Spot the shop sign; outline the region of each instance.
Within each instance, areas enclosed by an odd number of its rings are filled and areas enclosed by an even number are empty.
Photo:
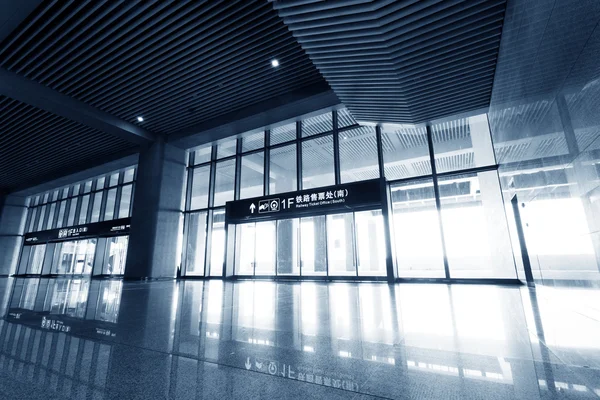
[[[381,179],[372,180],[287,193],[235,201],[226,203],[226,223],[240,223],[255,220],[264,220],[288,218],[310,215],[316,215],[336,212],[351,211],[380,207],[382,203],[382,191],[385,186],[385,181]]]
[[[129,232],[130,226],[130,217],[121,219],[76,226],[67,228],[62,228],[30,233],[26,234],[24,240],[26,245],[31,245],[48,242],[100,236],[117,234],[121,233],[125,234]]]

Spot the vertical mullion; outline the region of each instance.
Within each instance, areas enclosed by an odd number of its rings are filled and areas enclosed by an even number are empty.
[[[446,279],[450,279],[450,274],[446,248],[444,232],[442,219],[441,214],[441,204],[439,192],[437,172],[436,167],[431,127],[428,123],[426,126],[428,146],[432,173],[432,177],[437,211],[440,231],[442,249],[443,251],[443,259]]]
[[[115,198],[113,214],[113,219],[118,219],[119,217],[119,212],[122,195],[122,190],[124,182],[124,176],[125,172],[121,171],[119,175],[117,190]]]
[[[214,210],[208,210],[206,218],[206,238],[205,249],[204,272],[204,277],[210,276],[210,270],[212,269],[211,260],[212,240],[213,220],[213,216]]]
[[[338,185],[341,183],[341,171],[340,162],[339,141],[338,120],[338,116],[337,111],[333,111],[332,115],[333,121],[333,144],[334,166],[334,174],[335,184]]]
[[[189,236],[189,221],[191,213],[184,213],[183,239],[182,257],[181,268],[181,275],[182,277],[187,275],[187,252]]]
[[[242,157],[241,155],[242,151],[242,139],[238,137],[236,145],[236,158],[235,156],[236,163],[235,167],[234,190],[234,200],[240,200],[241,181]]]
[[[79,191],[76,196],[80,196],[79,199],[81,200],[77,201],[77,202],[75,210],[75,213],[73,221],[74,221],[74,225],[78,225],[79,223],[79,217],[82,205],[83,199],[83,190],[84,192],[85,182],[80,185]]]
[[[263,195],[269,195],[270,189],[269,184],[270,186],[270,131],[265,129],[264,136],[264,166],[263,173],[264,171],[263,180]]]
[[[190,167],[186,170],[188,171],[187,178],[187,185],[186,193],[185,206],[184,210],[188,212],[191,208],[191,203],[193,187],[193,179],[195,168],[191,167]],[[210,172],[211,164],[209,164],[209,180],[210,178]],[[210,186],[210,181],[209,183],[209,188]]]
[[[296,164],[297,186],[297,190],[302,190],[303,186],[302,181],[302,143],[301,138],[302,132],[301,121],[297,121],[296,124]]]
[[[384,177],[385,175],[385,167],[383,153],[382,139],[382,135],[381,126],[377,125],[379,126],[376,126],[376,141],[378,157],[379,175],[379,177]]]
[[[209,192],[208,207],[211,208],[214,206],[215,182],[217,165],[216,158],[217,146],[213,146],[212,149],[209,180]]]

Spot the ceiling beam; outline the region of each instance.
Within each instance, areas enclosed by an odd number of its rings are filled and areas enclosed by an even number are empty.
[[[60,93],[46,86],[28,79],[5,69],[0,67],[0,94],[21,102],[25,103],[87,126],[112,135],[132,143],[142,145],[154,141],[158,135],[89,105],[66,95]]]
[[[327,84],[319,83],[294,91],[219,117],[201,123],[195,126],[168,135],[168,142],[180,148],[188,149],[254,130],[297,119],[303,115],[327,108],[341,106],[340,101]]]

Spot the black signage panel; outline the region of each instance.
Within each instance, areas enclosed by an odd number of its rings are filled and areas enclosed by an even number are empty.
[[[374,180],[364,181],[279,194],[228,202],[226,204],[226,223],[236,224],[258,220],[271,220],[311,215],[318,215],[337,212],[371,209],[382,206],[382,193],[385,187],[385,182],[382,178]]]
[[[125,234],[129,233],[130,227],[130,222],[131,218],[120,219],[93,223],[65,228],[61,228],[31,233],[27,233],[24,238],[24,245],[36,245],[34,244],[56,241],[76,240],[84,238],[111,235]]]

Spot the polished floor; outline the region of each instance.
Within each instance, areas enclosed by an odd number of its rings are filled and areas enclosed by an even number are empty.
[[[199,281],[123,282],[116,280],[5,278],[0,281],[0,398],[13,399],[190,399],[194,398],[361,399],[376,398],[413,399],[592,399],[600,397],[600,289],[572,288],[423,284],[246,282]]]

